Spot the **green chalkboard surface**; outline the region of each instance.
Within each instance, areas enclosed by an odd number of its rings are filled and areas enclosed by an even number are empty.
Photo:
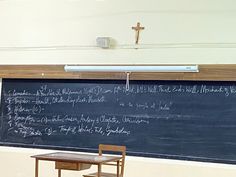
[[[103,80],[57,80],[3,79],[2,85],[0,129],[0,144],[7,146],[59,149],[92,152],[96,152],[99,143],[126,145],[129,155],[152,157],[228,163],[236,163],[236,82],[227,82],[173,81],[131,81],[129,90],[125,90],[125,81],[121,81],[113,80],[109,81]]]

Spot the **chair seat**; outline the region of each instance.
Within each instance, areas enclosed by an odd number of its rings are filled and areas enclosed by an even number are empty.
[[[117,177],[117,175],[113,173],[106,173],[102,172],[101,175],[101,177]],[[97,173],[91,173],[89,174],[83,175],[83,177],[97,177]]]

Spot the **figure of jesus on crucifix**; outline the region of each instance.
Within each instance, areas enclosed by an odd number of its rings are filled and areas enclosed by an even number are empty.
[[[139,39],[140,31],[145,29],[143,26],[142,28],[139,21],[137,24],[137,26],[131,28],[136,31],[136,37],[135,44],[137,45],[139,43]]]

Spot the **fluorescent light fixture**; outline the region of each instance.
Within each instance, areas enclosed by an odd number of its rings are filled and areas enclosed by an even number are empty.
[[[167,65],[153,66],[129,65],[112,66],[104,65],[105,66],[99,65],[95,66],[93,65],[65,65],[64,70],[67,72],[127,72],[125,73],[130,72],[199,72],[198,67],[198,65],[175,65]]]

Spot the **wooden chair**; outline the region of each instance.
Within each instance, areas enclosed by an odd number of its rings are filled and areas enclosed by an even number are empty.
[[[108,173],[104,172],[101,172],[101,177],[117,177],[117,174],[118,172],[119,173],[119,177],[123,177],[124,173],[124,168],[126,152],[126,147],[124,146],[110,145],[100,144],[99,147],[99,155],[101,155],[105,152],[116,152],[121,153],[122,157],[122,158],[119,163],[119,166],[117,167],[117,173]],[[93,173],[92,173],[85,175],[82,176],[84,177],[97,177],[97,172]],[[103,165],[108,165],[117,166],[117,164],[115,163],[106,163]]]

